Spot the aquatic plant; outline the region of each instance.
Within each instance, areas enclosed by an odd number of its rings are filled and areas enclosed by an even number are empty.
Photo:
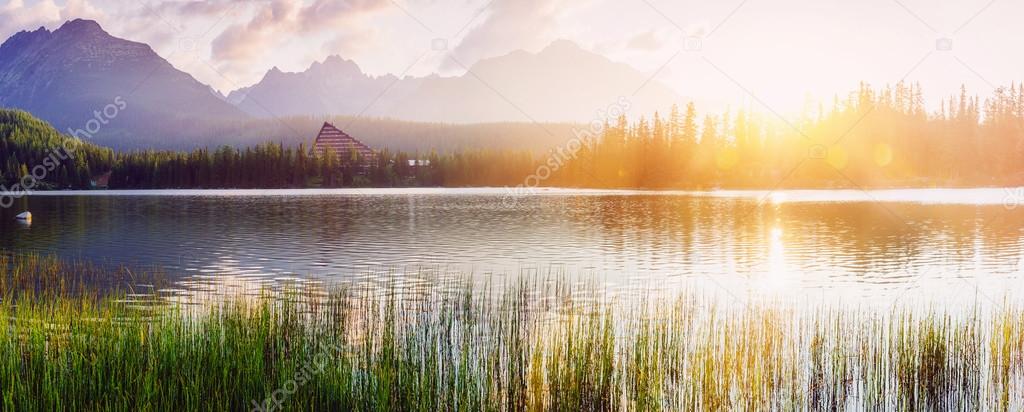
[[[1007,305],[956,312],[902,308],[879,312],[838,308],[794,308],[778,304],[732,305],[691,291],[637,302],[614,299],[595,286],[583,286],[556,278],[479,285],[464,277],[407,290],[396,283],[381,285],[342,285],[326,290],[293,289],[269,291],[257,297],[227,297],[209,305],[139,304],[144,299],[113,288],[106,293],[76,293],[57,280],[56,274],[91,273],[48,257],[8,256],[0,264],[0,406],[4,410],[407,410],[411,411],[750,410],[1020,410],[1024,403],[1024,311]]]

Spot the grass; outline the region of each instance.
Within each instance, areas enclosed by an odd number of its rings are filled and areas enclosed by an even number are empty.
[[[0,406],[4,410],[292,410],[425,411],[738,410],[1021,410],[1024,406],[1024,312],[1017,308],[955,312],[895,309],[883,314],[837,308],[795,309],[780,305],[735,307],[688,292],[631,305],[605,296],[599,288],[574,286],[562,281],[524,281],[480,287],[466,280],[439,282],[415,294],[396,288],[341,287],[327,291],[300,290],[229,299],[198,307],[165,304],[141,305],[113,286],[105,293],[90,293],[78,286],[103,274],[103,270],[36,256],[0,257],[0,378]]]

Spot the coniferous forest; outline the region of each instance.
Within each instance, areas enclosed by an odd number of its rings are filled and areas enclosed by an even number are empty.
[[[624,116],[607,125],[601,138],[583,148],[558,176],[557,183],[599,187],[701,188],[827,188],[967,186],[1019,185],[1024,182],[1024,87],[1018,85],[998,89],[986,99],[973,96],[961,87],[961,94],[941,100],[935,109],[928,111],[920,85],[899,84],[879,90],[864,84],[846,98],[835,98],[831,104],[807,108],[798,120],[782,120],[769,111],[744,110],[699,116],[693,104],[632,122]]]
[[[371,164],[344,152],[314,156],[309,144],[264,143],[249,147],[200,148],[190,151],[116,151],[69,138],[23,111],[0,111],[0,183],[9,188],[37,170],[42,177],[32,189],[93,188],[99,176],[109,176],[109,189],[205,188],[270,188],[439,186],[560,186],[606,188],[777,188],[984,186],[1024,184],[1024,86],[1000,87],[983,99],[964,90],[927,108],[921,86],[900,83],[877,90],[864,84],[848,96],[806,108],[798,119],[782,119],[769,110],[750,108],[701,114],[693,104],[631,119],[624,115],[605,121],[601,127],[579,126],[578,140],[552,149],[550,154],[523,150],[471,149],[412,153],[378,148],[379,157]],[[72,147],[72,156],[63,162],[53,152]]]

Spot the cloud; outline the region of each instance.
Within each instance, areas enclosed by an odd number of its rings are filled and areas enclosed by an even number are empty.
[[[323,54],[330,55],[353,56],[370,49],[376,44],[380,38],[380,32],[374,28],[366,28],[352,32],[340,33],[323,45]],[[312,60],[317,60],[321,57],[318,57]]]
[[[316,0],[313,4],[300,10],[299,29],[314,30],[333,29],[334,25],[345,23],[357,18],[391,7],[391,2],[384,0],[348,0],[344,1],[332,0]]]
[[[165,1],[155,8],[163,12],[174,13],[182,16],[193,17],[214,17],[219,16],[241,5],[248,4],[252,4],[253,0],[228,0],[224,1]]]
[[[494,0],[490,5],[484,21],[470,30],[453,51],[456,57],[467,64],[486,58],[504,54],[515,49],[540,49],[559,36],[557,30],[559,17],[566,12],[566,7],[572,0]]]
[[[391,3],[387,0],[350,0],[346,1],[328,0],[316,0],[307,6],[300,0],[272,0],[269,5],[260,9],[247,23],[230,26],[214,39],[212,45],[212,57],[218,61],[255,59],[286,39],[299,34],[312,34],[336,32],[340,26],[348,30],[363,27],[358,24],[360,20],[377,12],[388,8]],[[360,33],[349,33],[348,37],[361,38]]]
[[[40,1],[30,6],[26,6],[23,0],[10,0],[0,8],[0,35],[5,39],[18,31],[34,29],[41,26],[52,25],[57,18],[58,20],[60,13],[60,9],[56,4],[51,1]]]
[[[626,48],[634,50],[643,50],[648,51],[660,49],[663,45],[663,41],[654,30],[648,30],[632,37],[626,44]]]
[[[10,0],[0,6],[0,42],[17,32],[24,30],[33,30],[39,27],[46,27],[55,28],[65,21],[77,18],[96,19],[101,19],[106,15],[86,0],[67,0],[63,6],[58,5],[54,0],[42,0],[26,5],[24,0]]]
[[[105,14],[91,4],[86,0],[68,0],[65,4],[64,8],[60,10],[60,20],[65,21],[76,19],[78,18],[96,20],[102,20],[105,18]]]

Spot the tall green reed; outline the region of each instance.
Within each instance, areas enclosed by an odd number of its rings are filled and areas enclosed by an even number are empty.
[[[636,301],[612,298],[598,287],[571,283],[564,279],[520,280],[480,286],[467,276],[409,290],[393,284],[378,287],[340,286],[326,291],[298,289],[224,298],[200,307],[175,305],[158,299],[144,310],[118,283],[100,293],[91,293],[87,282],[102,278],[105,270],[36,256],[0,256],[0,407],[4,410],[214,410],[499,411],[640,410],[1020,410],[1024,405],[1024,311],[1007,305],[986,311],[974,308],[959,313],[907,307],[879,313],[836,307],[795,308],[780,304],[729,305],[691,291]],[[108,279],[119,279],[115,268]]]

